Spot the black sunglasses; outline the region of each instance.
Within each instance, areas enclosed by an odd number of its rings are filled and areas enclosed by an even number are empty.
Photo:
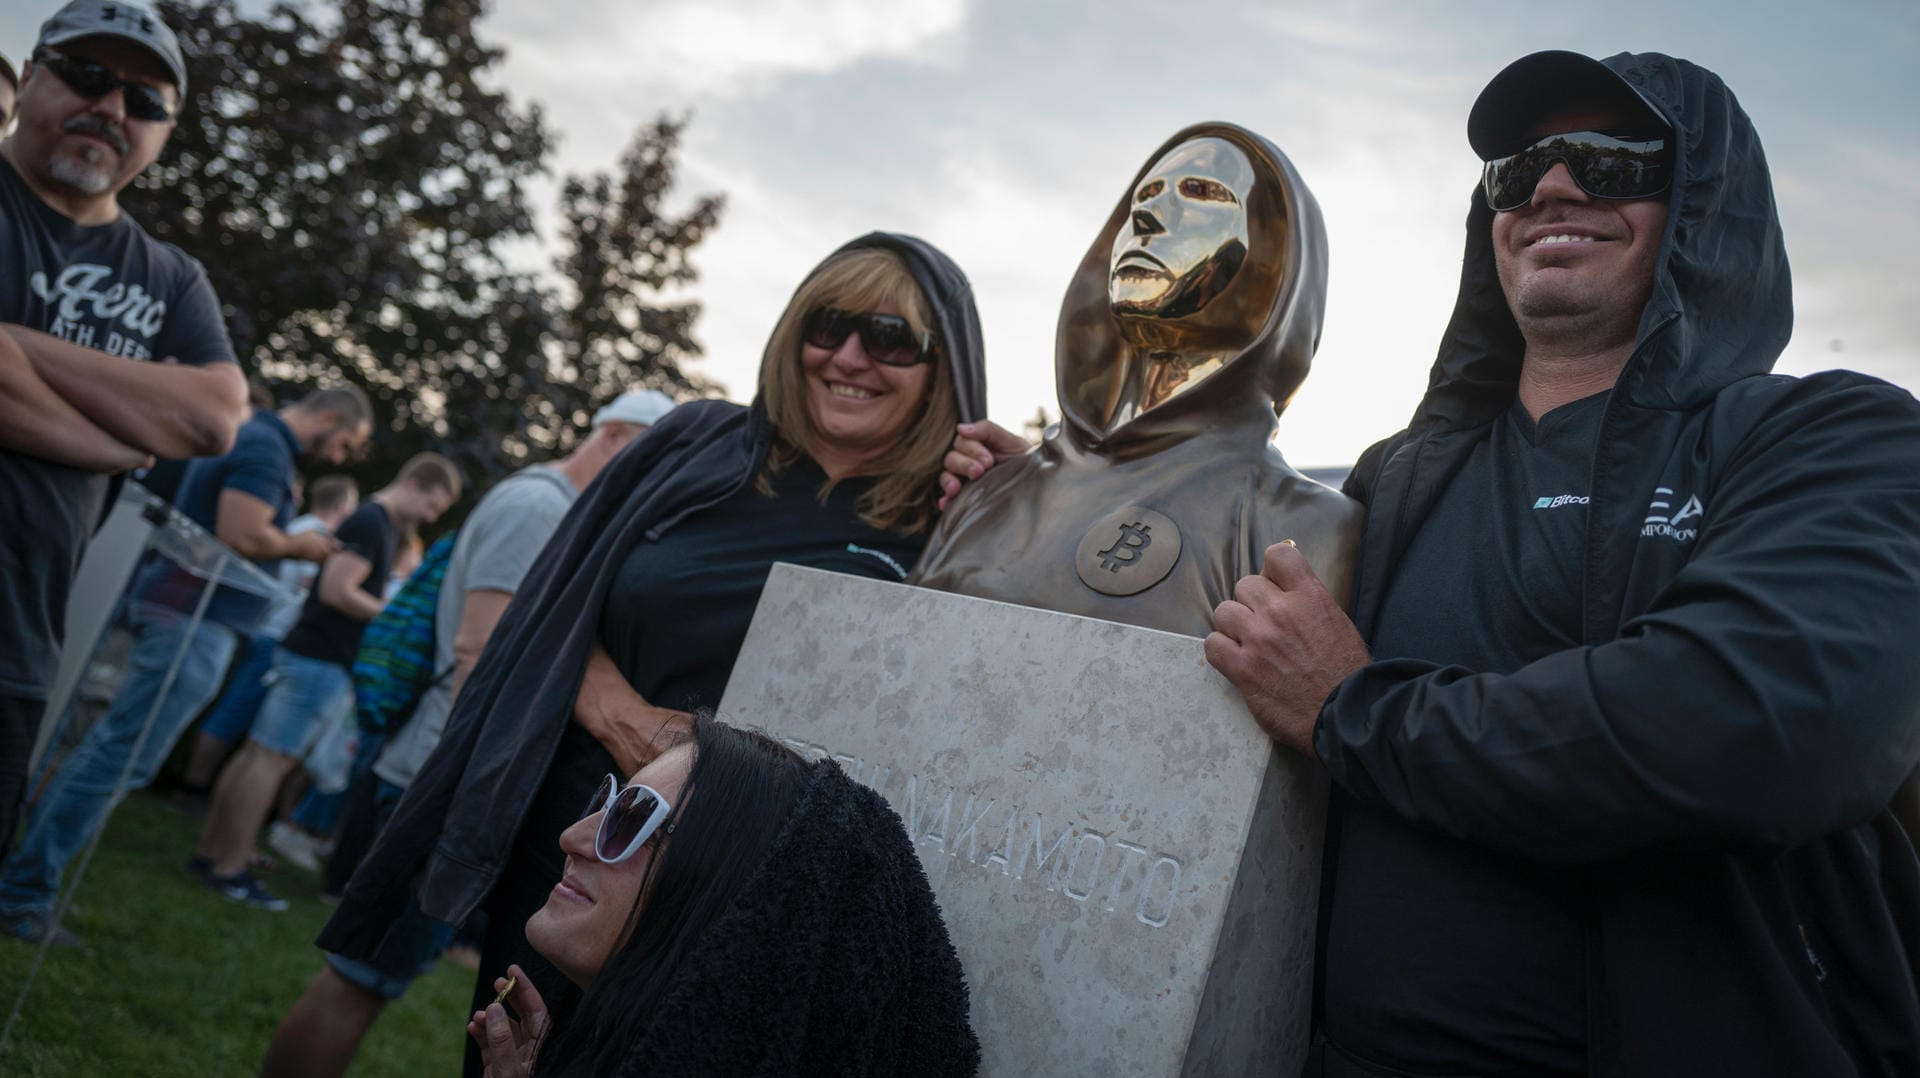
[[[932,333],[917,334],[905,319],[895,315],[850,312],[823,306],[811,312],[806,319],[803,334],[806,343],[827,350],[838,349],[849,336],[857,332],[865,352],[875,363],[904,367],[933,362],[936,356]]]
[[[1591,130],[1551,135],[1514,154],[1486,162],[1482,182],[1489,207],[1498,212],[1511,211],[1529,203],[1538,184],[1555,163],[1564,163],[1577,186],[1591,197],[1619,200],[1641,199],[1666,191],[1671,184],[1672,158],[1665,139],[1622,139]]]
[[[172,121],[174,113],[165,96],[158,88],[142,83],[121,79],[105,66],[93,61],[42,49],[33,55],[34,62],[49,69],[80,96],[97,100],[117,89],[123,92],[126,112],[129,117],[139,120],[158,123]]]

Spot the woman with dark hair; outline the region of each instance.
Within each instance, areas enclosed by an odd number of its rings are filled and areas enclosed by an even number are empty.
[[[498,1002],[475,1014],[468,1028],[483,1056],[486,1076],[658,1074],[970,1074],[978,1067],[978,1047],[968,1025],[966,984],[923,872],[899,819],[873,791],[852,782],[830,760],[811,765],[769,737],[728,727],[702,715],[689,739],[660,754],[625,786],[605,775],[584,816],[559,836],[567,864],[561,881],[526,925],[527,938],[555,969],[586,992],[569,1019],[550,1028],[540,984],[516,964],[493,987],[519,1016],[513,1020]]]
[[[936,518],[957,424],[982,419],[984,375],[978,318],[967,279],[945,254],[915,238],[875,232],[843,246],[807,276],[775,326],[761,365],[759,394],[750,408],[713,400],[683,404],[624,451],[584,493],[517,592],[459,694],[442,739],[352,882],[318,942],[347,971],[389,952],[415,967],[419,957],[389,940],[396,925],[421,920],[456,925],[482,903],[490,916],[474,1007],[493,999],[493,982],[516,962],[540,982],[560,1024],[578,996],[528,943],[521,930],[563,875],[556,841],[606,774],[633,775],[685,732],[694,709],[717,707],[772,563],[780,561],[892,581],[902,580],[916,561]],[[980,463],[955,451],[955,470],[971,475]],[[470,1047],[467,1073],[478,1074],[478,1052]]]

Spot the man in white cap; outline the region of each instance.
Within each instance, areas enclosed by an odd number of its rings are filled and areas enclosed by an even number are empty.
[[[675,403],[661,391],[649,389],[625,392],[593,415],[589,436],[568,456],[557,462],[530,466],[499,482],[478,504],[456,537],[437,602],[434,670],[450,672],[436,680],[374,764],[374,830],[382,825],[438,744],[455,697],[520,584],[577,497],[619,452],[670,412]],[[263,1066],[263,1075],[337,1075],[345,1072],[366,1032],[390,1000],[401,998],[415,976],[433,964],[452,939],[455,928],[410,909],[373,962],[363,962],[332,955],[278,1028]],[[345,880],[347,865],[329,865],[329,880]]]
[[[635,428],[631,437],[636,437],[658,422],[675,407],[675,402],[664,393],[656,389],[628,390],[595,413],[590,427],[597,433],[607,423],[620,423]]]
[[[14,130],[0,147],[0,518],[13,523],[0,532],[0,681],[0,849],[9,842],[31,752],[62,642],[68,592],[86,544],[126,472],[158,457],[177,459],[225,454],[248,413],[246,385],[205,270],[177,248],[155,240],[119,210],[116,194],[157,159],[173,129],[187,85],[184,57],[173,33],[150,9],[125,2],[73,0],[46,21],[20,80]]]

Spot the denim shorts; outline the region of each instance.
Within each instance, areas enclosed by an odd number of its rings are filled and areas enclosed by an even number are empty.
[[[324,956],[328,966],[344,979],[391,1002],[402,997],[414,979],[431,969],[454,938],[457,928],[423,914],[415,900],[410,899],[405,912],[390,930],[371,961],[354,960],[329,952]]]
[[[354,700],[351,676],[344,666],[296,654],[281,647],[276,650],[271,670],[266,676],[267,690],[248,736],[264,748],[298,759],[305,755],[328,726],[352,709]]]
[[[366,961],[351,959],[329,952],[325,955],[328,966],[347,981],[390,1001],[400,999],[413,980],[431,968],[454,938],[457,928],[422,913],[416,898],[410,898],[405,911],[389,931],[373,958]],[[376,829],[383,830],[399,801],[403,788],[381,781],[376,794]]]

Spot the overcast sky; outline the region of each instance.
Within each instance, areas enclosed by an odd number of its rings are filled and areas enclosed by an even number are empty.
[[[1780,368],[1793,373],[1848,366],[1920,389],[1920,78],[1920,6],[1909,0],[1823,5],[1752,0],[1559,4],[1309,2],[1052,4],[1031,0],[494,0],[484,36],[508,50],[503,76],[518,95],[540,101],[561,137],[558,171],[608,168],[637,125],[659,111],[692,112],[683,161],[682,194],[718,191],[729,200],[719,230],[700,248],[703,370],[747,398],[766,335],[801,275],[840,242],[874,227],[915,233],[946,249],[972,277],[985,327],[992,417],[1015,428],[1042,404],[1053,410],[1053,326],[1068,277],[1141,160],[1179,127],[1205,119],[1233,120],[1268,136],[1292,158],[1326,213],[1332,263],[1326,330],[1313,372],[1281,422],[1279,446],[1296,466],[1343,464],[1403,424],[1419,395],[1456,286],[1465,207],[1479,168],[1464,139],[1464,118],[1478,89],[1506,62],[1540,48],[1669,51],[1720,72],[1752,115],[1769,153],[1795,279],[1796,331]],[[11,0],[0,20],[0,48],[17,57],[30,42],[43,0]]]

